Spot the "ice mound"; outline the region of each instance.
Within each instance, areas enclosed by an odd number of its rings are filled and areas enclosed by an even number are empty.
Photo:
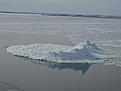
[[[11,46],[6,49],[7,51],[8,52],[14,55],[23,57],[27,57],[33,59],[43,60],[57,62],[65,62],[70,63],[68,62],[73,63],[87,63],[85,62],[95,63],[99,62],[99,63],[104,61],[105,60],[101,60],[105,58],[105,55],[104,55],[102,50],[96,46],[96,44],[89,41],[84,42],[86,43],[81,43],[73,47],[72,46],[68,46],[52,44],[39,44],[23,45],[19,45]]]

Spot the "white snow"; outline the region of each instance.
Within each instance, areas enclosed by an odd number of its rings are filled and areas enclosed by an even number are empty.
[[[8,52],[14,55],[18,56],[27,57],[33,59],[44,60],[56,62],[78,63],[98,63],[103,62],[105,61],[101,59],[104,59],[106,57],[103,53],[103,51],[97,47],[95,43],[91,43],[90,41],[86,41],[85,43],[81,43],[73,47],[72,46],[68,46],[52,44],[39,44],[23,45],[19,45],[11,46],[6,49],[7,51]]]

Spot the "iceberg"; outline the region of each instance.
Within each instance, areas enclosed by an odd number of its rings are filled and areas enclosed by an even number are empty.
[[[37,43],[28,45],[18,45],[7,47],[6,51],[16,56],[26,57],[28,58],[40,60],[44,60],[49,61],[61,63],[101,63],[105,61],[103,60],[106,56],[104,55],[104,51],[99,48],[98,48],[96,44],[87,40],[85,43],[81,43],[73,47],[71,46],[60,45],[54,44],[41,44]]]

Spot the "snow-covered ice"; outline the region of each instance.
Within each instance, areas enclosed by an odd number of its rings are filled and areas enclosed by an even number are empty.
[[[61,63],[65,62],[63,63],[104,63],[104,62],[108,64],[109,62],[106,61],[112,61],[110,60],[111,56],[112,55],[106,55],[104,51],[97,47],[98,46],[94,43],[89,41],[84,42],[86,43],[81,43],[73,47],[72,46],[68,46],[53,44],[37,44],[23,45],[19,45],[11,46],[6,49],[7,51],[8,52],[14,55],[23,57],[27,57],[32,59],[43,60],[55,62]]]

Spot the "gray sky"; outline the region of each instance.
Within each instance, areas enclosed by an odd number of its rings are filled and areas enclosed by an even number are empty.
[[[41,12],[58,13],[70,13],[74,14],[72,13],[85,14],[93,14],[110,15],[121,15],[121,0],[0,0],[0,10],[3,11],[1,10],[5,11],[3,10],[10,11],[24,11]]]

